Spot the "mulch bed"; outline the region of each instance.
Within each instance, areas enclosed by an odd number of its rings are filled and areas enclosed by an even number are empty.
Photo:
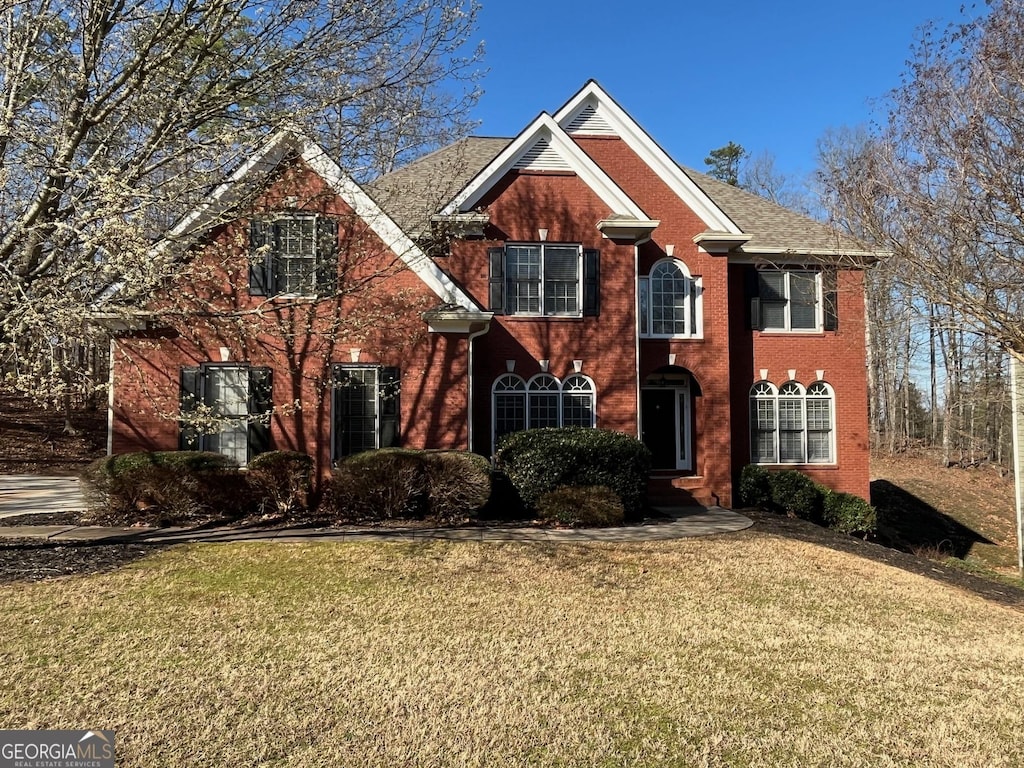
[[[0,473],[19,473],[53,475],[74,474],[91,461],[105,454],[106,428],[106,410],[102,408],[75,410],[72,414],[72,422],[78,434],[64,434],[64,413],[53,409],[42,409],[28,398],[0,391]]]
[[[89,574],[111,571],[156,551],[157,545],[130,544],[105,544],[61,542],[57,543],[31,538],[16,539],[0,539],[0,584],[41,581],[64,576]]]

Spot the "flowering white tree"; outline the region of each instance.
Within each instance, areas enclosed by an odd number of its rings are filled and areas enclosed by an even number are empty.
[[[7,385],[51,400],[79,385],[78,347],[88,347],[88,333],[103,333],[84,321],[90,312],[125,313],[151,299],[173,271],[180,248],[153,251],[154,240],[280,126],[291,126],[317,139],[353,178],[367,179],[466,131],[466,115],[477,95],[479,49],[465,48],[475,25],[476,5],[472,0],[88,0],[10,0],[0,7],[0,363]]]

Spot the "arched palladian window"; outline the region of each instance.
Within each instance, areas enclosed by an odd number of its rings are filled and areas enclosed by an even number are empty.
[[[529,428],[559,427],[559,394],[560,388],[558,380],[550,374],[543,373],[535,376],[528,382],[528,420]]]
[[[576,374],[567,378],[562,384],[562,426],[594,427],[596,415],[595,400],[595,388],[593,382],[589,377],[580,374]]]
[[[493,405],[492,409],[493,419],[493,438],[495,445],[500,437],[509,433],[526,429],[526,383],[522,378],[514,374],[507,374],[497,378],[492,387]]]
[[[702,333],[702,291],[700,278],[692,278],[684,262],[667,258],[653,265],[649,276],[639,278],[639,313],[640,335],[651,337],[700,337]]]
[[[527,382],[516,374],[506,374],[499,377],[492,386],[493,439],[495,448],[500,437],[509,433],[529,428],[569,426],[594,427],[596,423],[596,390],[593,380],[582,374],[572,374],[562,383],[552,374],[542,373],[533,377]]]
[[[828,384],[821,381],[815,382],[805,390],[798,382],[788,381],[776,390],[771,383],[763,381],[754,383],[750,393],[751,421],[751,462],[773,464],[835,463],[834,429],[834,392]]]

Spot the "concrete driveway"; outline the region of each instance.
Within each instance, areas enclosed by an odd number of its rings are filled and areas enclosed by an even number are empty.
[[[82,496],[79,481],[74,477],[41,476],[29,475],[0,475],[0,518],[14,517],[20,515],[49,513],[84,509],[86,505]]]

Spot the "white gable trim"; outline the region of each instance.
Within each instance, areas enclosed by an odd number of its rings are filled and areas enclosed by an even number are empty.
[[[709,230],[740,234],[740,228],[711,199],[668,155],[595,81],[591,80],[554,115],[554,119],[563,127],[567,127],[590,105],[614,131],[672,190],[703,222]]]
[[[381,240],[385,246],[391,250],[445,303],[476,311],[480,309],[398,226],[326,153],[319,145],[307,138],[288,131],[280,131],[212,193],[209,198],[180,221],[157,247],[160,251],[185,236],[207,230],[221,221],[223,216],[241,200],[242,185],[263,180],[252,176],[270,174],[291,151],[298,152],[303,160],[340,198],[344,200]]]
[[[520,163],[523,157],[542,139],[547,141],[547,152],[557,152],[565,161],[568,167],[608,205],[612,213],[643,220],[649,219],[642,210],[565,132],[549,114],[542,113],[478,174],[463,189],[442,211],[443,216],[471,210],[495,184]]]

